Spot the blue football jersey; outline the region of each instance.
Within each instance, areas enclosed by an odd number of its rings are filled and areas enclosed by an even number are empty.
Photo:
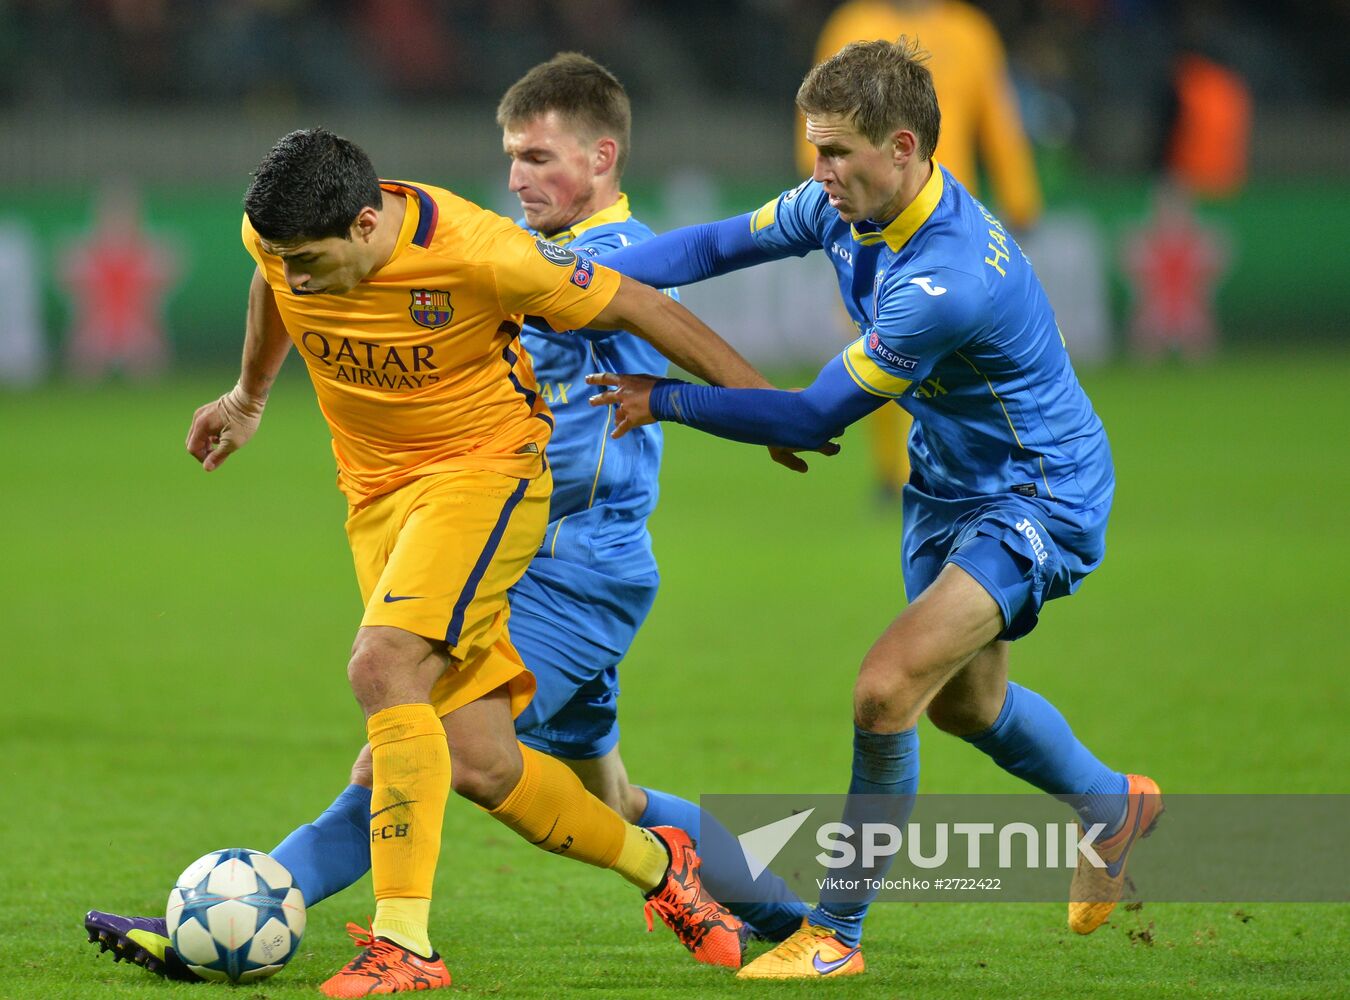
[[[912,204],[887,226],[842,221],[820,184],[811,180],[767,203],[751,217],[753,237],[761,248],[780,257],[824,249],[836,272],[843,301],[861,336],[842,355],[849,373],[864,391],[897,401],[915,417],[909,445],[915,485],[934,496],[956,498],[1012,493],[1087,508],[1109,502],[1115,485],[1111,457],[1105,431],[1075,375],[1051,307],[1031,265],[1002,224],[945,170],[935,164],[933,175]]]
[[[584,383],[585,375],[595,372],[641,372],[663,375],[668,371],[668,360],[644,341],[626,331],[555,331],[527,324],[521,337],[533,360],[540,391],[552,410],[556,426],[546,451],[554,477],[549,526],[538,556],[556,560],[548,574],[553,583],[566,590],[568,577],[561,564],[579,565],[589,572],[574,574],[578,591],[585,589],[588,599],[623,617],[624,603],[642,604],[641,613],[645,614],[656,566],[646,522],[657,501],[663,438],[658,424],[637,428],[618,440],[609,437],[614,429],[614,408],[589,406],[592,389]],[[596,254],[651,239],[653,231],[631,216],[626,195],[620,201],[559,234],[536,234],[580,253]],[[642,580],[645,590],[630,602],[622,591],[624,580]],[[598,577],[614,577],[615,594],[604,595],[595,593]]]

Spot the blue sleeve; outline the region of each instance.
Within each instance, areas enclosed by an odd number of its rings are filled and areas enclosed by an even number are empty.
[[[752,237],[749,214],[716,222],[677,229],[637,245],[598,255],[599,262],[629,277],[655,287],[689,284],[774,259],[775,255],[762,249]]]
[[[886,400],[859,387],[846,370],[841,358],[835,358],[823,368],[811,386],[799,392],[770,389],[730,389],[688,383],[678,380],[661,380],[653,389],[650,399],[651,413],[659,419],[681,423],[723,438],[748,443],[802,449],[816,449],[843,433],[846,426],[881,406]]]
[[[685,285],[768,261],[806,254],[822,247],[822,229],[829,200],[820,185],[809,180],[767,202],[756,211],[717,222],[677,229],[636,246],[599,256],[602,263],[626,275],[653,286]]]
[[[808,180],[770,200],[749,216],[752,240],[762,249],[777,258],[788,256],[802,256],[825,245],[824,231],[832,220],[837,220],[837,213],[829,207],[827,194],[819,183]]]
[[[877,293],[873,325],[844,355],[854,379],[861,385],[893,394],[897,384],[924,380],[942,358],[961,348],[990,322],[990,298],[980,278],[960,271],[938,268],[919,274],[908,272],[889,279]]]

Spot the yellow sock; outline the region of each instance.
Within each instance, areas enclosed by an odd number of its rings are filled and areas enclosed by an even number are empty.
[[[434,953],[428,934],[430,899],[391,897],[377,900],[372,932],[401,946],[425,958],[431,958]]]
[[[646,892],[656,887],[664,876],[669,860],[665,847],[650,833],[624,821],[620,815],[585,789],[579,778],[560,761],[520,744],[524,770],[516,787],[491,814],[524,838],[544,850],[612,870]]]
[[[373,758],[373,788],[371,806],[371,861],[377,907],[372,932],[428,958],[433,952],[427,929],[432,886],[439,853],[445,807],[450,791],[451,762],[441,721],[430,704],[408,704],[385,709],[372,715],[366,725]]]
[[[632,824],[626,824],[624,845],[613,869],[645,893],[655,889],[664,879],[671,860],[668,850],[650,831]]]

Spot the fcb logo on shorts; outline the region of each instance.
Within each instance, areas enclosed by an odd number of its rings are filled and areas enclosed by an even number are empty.
[[[449,291],[416,289],[411,291],[411,302],[409,310],[412,319],[419,325],[432,330],[439,329],[450,323],[454,314],[454,309]]]
[[[588,287],[592,280],[594,266],[590,260],[579,257],[576,262],[573,272],[570,278],[571,283],[583,289]]]

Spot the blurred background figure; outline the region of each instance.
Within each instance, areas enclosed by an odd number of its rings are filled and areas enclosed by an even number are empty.
[[[1193,361],[1215,355],[1222,337],[1217,318],[1217,293],[1232,260],[1231,239],[1220,224],[1205,221],[1197,210],[1197,202],[1218,204],[1238,197],[1247,179],[1253,101],[1246,80],[1205,43],[1207,27],[1193,15],[1184,24],[1185,39],[1175,59],[1167,89],[1166,111],[1160,131],[1159,178],[1146,219],[1122,236],[1121,268],[1130,287],[1131,312],[1127,330],[1131,354],[1147,362],[1174,355]]]
[[[139,197],[131,186],[117,185],[104,190],[97,201],[92,229],[71,244],[63,256],[58,278],[69,306],[71,320],[66,343],[68,372],[80,380],[94,380],[117,370],[139,380],[161,375],[169,365],[171,347],[164,320],[166,299],[182,267],[171,244],[144,231]]]
[[[1219,345],[1215,308],[1216,291],[1230,256],[1221,230],[1198,219],[1187,193],[1177,185],[1164,182],[1155,189],[1151,214],[1143,225],[1125,234],[1122,266],[1132,291],[1132,313],[1128,328],[1132,353],[1143,360],[1154,360],[1174,354],[1194,361],[1213,355]]]
[[[983,11],[961,0],[851,0],[838,8],[824,24],[816,47],[815,62],[828,58],[852,41],[911,37],[931,55],[928,62],[941,109],[941,126],[935,159],[979,198],[981,173],[988,177],[994,193],[992,207],[1019,240],[1040,219],[1042,200],[1030,144],[1024,130],[1008,70],[1005,49],[995,25]],[[912,419],[899,405],[887,405],[868,418],[878,497],[885,503],[896,503],[910,474],[906,443]],[[804,123],[798,118],[798,167],[808,176],[814,168],[815,150],[804,138]]]

